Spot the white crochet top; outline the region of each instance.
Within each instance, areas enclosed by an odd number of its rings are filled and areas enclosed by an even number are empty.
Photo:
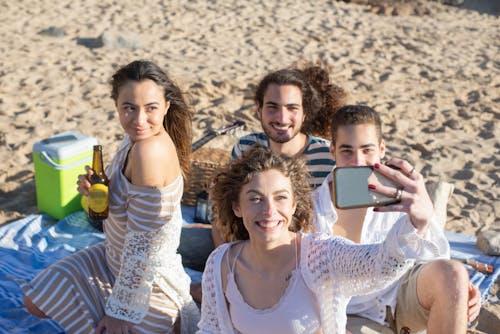
[[[107,315],[134,323],[140,323],[147,312],[151,295],[153,280],[167,296],[175,302],[180,311],[182,333],[193,333],[200,314],[190,295],[190,279],[183,269],[181,258],[177,251],[179,245],[182,222],[180,202],[183,190],[183,179],[181,175],[168,185],[161,188],[138,186],[129,182],[122,171],[131,144],[128,135],[123,141],[109,168],[106,172],[111,181],[110,190],[109,217],[104,224],[104,231],[106,235],[106,261],[116,278],[111,295],[107,301],[105,311]]]
[[[413,259],[420,257],[424,254],[436,253],[435,245],[422,241],[408,218],[395,224],[383,244],[361,245],[355,244],[346,239],[336,237],[332,238],[320,233],[307,235],[303,235],[302,240],[300,267],[301,272],[307,285],[314,293],[319,306],[322,331],[329,334],[345,333],[346,319],[346,307],[351,295],[366,293],[384,287],[401,276],[414,263]],[[210,255],[202,279],[203,296],[201,320],[198,325],[199,329],[197,333],[222,333],[226,334],[235,333],[226,304],[221,278],[221,264],[223,256],[231,244],[223,244]]]
[[[397,298],[397,294],[400,283],[400,279],[390,285],[382,289],[366,294],[355,296],[351,299],[347,307],[347,314],[353,314],[367,318],[382,324],[389,325],[386,321],[386,315],[387,305],[391,306],[392,314],[394,315]],[[407,217],[407,213],[397,212],[375,212],[371,207],[367,209],[361,233],[360,244],[370,244],[383,242],[393,225],[398,221]],[[332,172],[325,179],[321,186],[316,189],[312,194],[314,209],[313,223],[316,231],[325,233],[329,235],[333,235],[333,227],[338,219],[338,215],[331,200],[329,184],[332,179]],[[433,217],[423,238],[437,246],[437,253],[423,254],[424,257],[415,259],[417,263],[432,259],[445,258],[449,258],[450,254],[450,250],[448,242],[442,230],[436,222],[435,217]]]

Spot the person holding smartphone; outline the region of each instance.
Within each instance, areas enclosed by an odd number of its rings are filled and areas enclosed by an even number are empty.
[[[408,216],[413,223],[433,215],[433,207],[426,190],[424,179],[409,162],[394,157],[386,162],[391,168],[380,163],[385,154],[385,144],[382,138],[380,117],[371,107],[359,105],[342,106],[334,115],[332,121],[331,153],[339,170],[344,167],[371,166],[375,170],[381,170],[390,180],[399,185],[396,191],[388,196],[396,198],[387,205],[372,207],[375,203],[367,203],[363,206],[358,204],[356,208],[344,209],[335,208],[335,181],[332,172],[312,194],[315,216],[313,220],[316,231],[324,232],[330,235],[341,236],[360,244],[369,244],[382,242],[394,224]],[[433,218],[424,238],[430,242],[440,245],[438,253],[434,255],[435,260],[425,262],[418,258],[413,267],[402,277],[384,289],[368,294],[353,297],[347,307],[348,318],[347,329],[354,333],[360,333],[363,327],[383,333],[414,333],[427,329],[427,333],[466,333],[467,321],[473,321],[479,314],[481,302],[479,292],[469,281],[467,271],[461,263],[449,259],[449,245],[441,229]],[[365,186],[378,192],[391,188],[378,182],[372,182]]]
[[[269,148],[254,146],[244,153],[241,158],[233,160],[216,175],[214,184],[210,191],[213,204],[213,214],[226,242],[210,254],[202,279],[203,297],[198,333],[291,334],[346,334],[346,305],[352,295],[369,292],[383,287],[402,275],[414,259],[435,254],[441,246],[423,239],[432,215],[423,215],[417,220],[404,219],[393,226],[384,241],[378,244],[360,245],[339,237],[329,237],[323,233],[303,234],[311,228],[312,204],[304,159],[298,159],[273,153]],[[397,188],[376,191],[388,195]]]

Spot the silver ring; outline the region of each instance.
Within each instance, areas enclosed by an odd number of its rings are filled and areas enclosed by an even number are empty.
[[[403,190],[398,188],[394,196],[394,197],[398,202],[401,201],[402,197]]]
[[[407,175],[410,176],[414,173],[415,169],[415,167],[413,167],[408,173]]]

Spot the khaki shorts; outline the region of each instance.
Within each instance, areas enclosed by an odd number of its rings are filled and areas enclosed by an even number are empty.
[[[347,328],[352,334],[397,334],[418,333],[425,331],[428,318],[429,312],[420,305],[417,294],[417,278],[419,273],[423,266],[417,264],[401,277],[401,283],[397,295],[397,299],[395,319],[393,318],[390,307],[387,306],[386,320],[390,325],[390,329],[371,320],[353,315],[348,315]],[[410,331],[401,330],[404,326]]]
[[[388,319],[389,322],[397,334],[418,333],[426,330],[426,327],[429,316],[429,311],[425,309],[420,305],[417,294],[417,279],[419,274],[423,267],[423,264],[419,264],[410,269],[401,279],[401,283],[398,291],[395,315],[395,319]],[[409,331],[402,330],[405,326]],[[389,318],[392,318],[389,313]]]

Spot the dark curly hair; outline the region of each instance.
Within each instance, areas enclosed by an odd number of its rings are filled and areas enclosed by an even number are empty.
[[[112,77],[110,81],[112,88],[111,96],[116,103],[121,87],[126,84],[129,80],[140,82],[144,80],[151,80],[163,88],[165,100],[171,103],[169,109],[163,121],[163,126],[172,139],[176,148],[177,153],[183,176],[185,181],[189,173],[191,164],[190,162],[192,135],[192,112],[185,100],[184,95],[174,81],[168,77],[165,71],[151,61],[143,60],[136,60],[120,68]]]
[[[305,119],[301,131],[306,134],[317,136],[325,138],[330,138],[330,130],[331,118],[336,111],[346,103],[348,95],[344,89],[330,82],[330,70],[320,65],[314,65],[307,63],[302,66],[294,65],[292,67],[275,71],[268,74],[261,80],[256,89],[254,100],[258,108],[262,108],[264,96],[269,85],[274,84],[281,86],[286,85],[293,85],[299,88],[302,93],[302,105],[305,115]]]
[[[239,200],[241,190],[244,185],[250,182],[255,175],[265,171],[274,169],[279,171],[285,176],[290,178],[294,200],[297,205],[289,230],[296,233],[301,229],[308,232],[311,228],[312,210],[311,189],[306,177],[308,173],[303,159],[291,158],[272,153],[267,147],[255,146],[244,153],[241,158],[233,160],[219,171],[210,190],[210,199],[212,203],[212,212],[215,223],[225,241],[245,240],[249,239],[249,235],[243,223],[242,218],[236,216],[233,210],[233,203]]]

